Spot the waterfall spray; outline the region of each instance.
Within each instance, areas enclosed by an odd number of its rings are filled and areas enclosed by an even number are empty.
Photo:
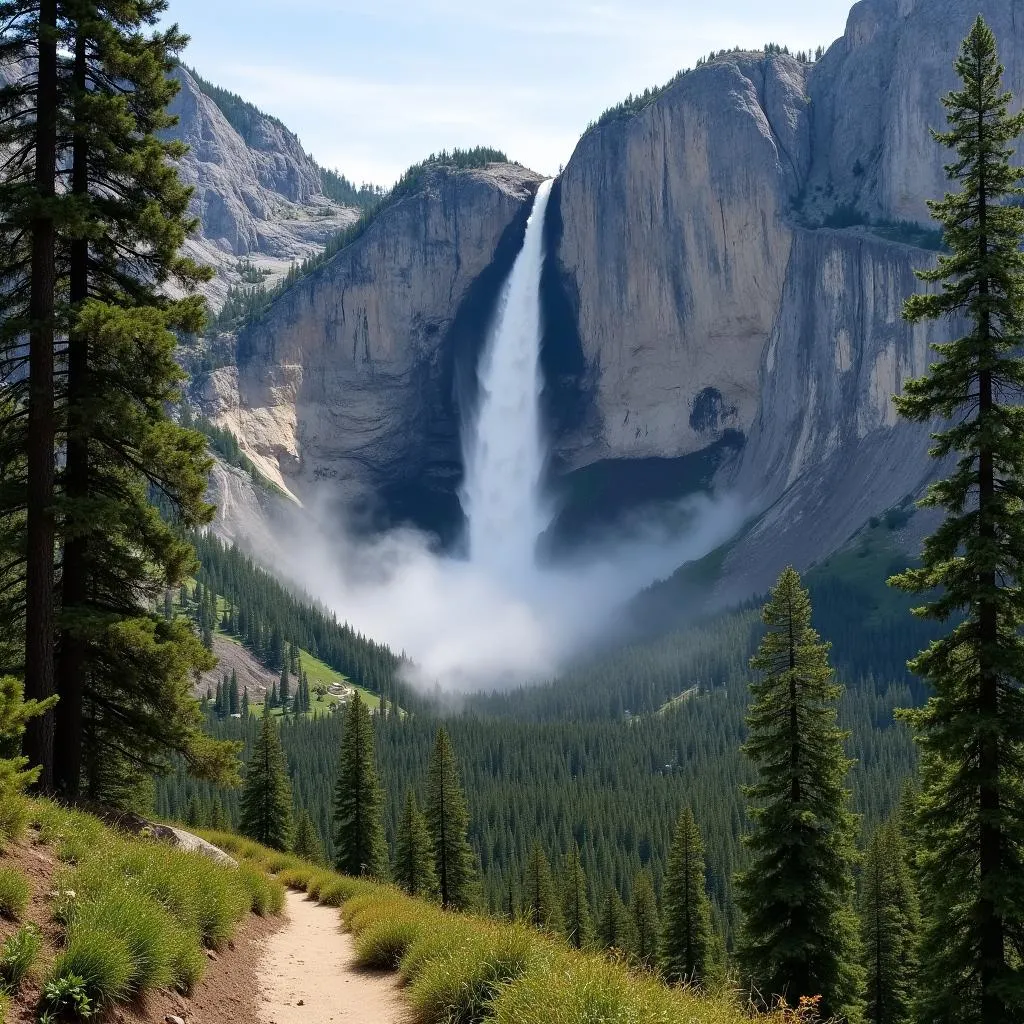
[[[467,517],[470,561],[507,583],[519,583],[534,573],[536,541],[550,522],[551,512],[545,505],[541,491],[546,448],[541,434],[540,397],[543,385],[539,361],[541,333],[540,278],[544,255],[543,238],[544,219],[552,181],[540,184],[526,228],[523,245],[503,289],[493,327],[479,367],[479,403],[477,415],[463,441],[466,476],[461,499]]]

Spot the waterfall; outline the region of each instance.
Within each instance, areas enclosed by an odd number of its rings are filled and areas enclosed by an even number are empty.
[[[540,300],[540,276],[544,257],[543,232],[545,213],[552,181],[540,184],[528,222],[522,247],[502,291],[494,322],[478,371],[479,395],[477,415],[462,440],[466,472],[461,501],[467,518],[470,561],[503,582],[514,583],[533,573],[537,539],[550,522],[551,512],[544,504],[541,488],[546,451],[541,434],[540,399],[543,383],[539,361],[541,333]]]

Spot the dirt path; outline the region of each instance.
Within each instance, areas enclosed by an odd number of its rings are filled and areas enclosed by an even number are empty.
[[[260,982],[258,1016],[266,1024],[401,1024],[406,1018],[406,1008],[401,998],[396,976],[361,971],[354,966],[354,951],[351,936],[341,931],[339,910],[317,905],[302,894],[288,891],[286,907],[287,923],[270,937],[257,969]]]

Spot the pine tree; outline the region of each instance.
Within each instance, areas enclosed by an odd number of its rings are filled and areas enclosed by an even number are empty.
[[[240,713],[240,701],[239,686],[236,669],[232,669],[229,686],[228,714],[235,715]]]
[[[845,782],[851,763],[842,749],[846,735],[837,727],[837,702],[842,689],[834,681],[828,661],[829,644],[822,643],[811,625],[811,604],[795,570],[787,568],[780,576],[761,615],[767,628],[751,664],[759,678],[750,686],[754,699],[747,718],[749,738],[743,750],[757,769],[757,782],[746,791],[753,830],[746,840],[752,855],[751,867],[738,880],[738,904],[744,916],[740,950],[742,961],[760,991],[796,1002],[798,998],[820,996],[824,1016],[843,1016],[852,1024],[862,1019],[860,954],[853,905],[854,822]]]
[[[540,843],[535,841],[531,849],[524,869],[523,882],[523,913],[526,920],[537,929],[555,932],[560,926],[560,914],[549,863]]]
[[[243,722],[248,722],[250,712],[250,708],[248,690],[247,685],[243,690],[241,704],[241,715]]]
[[[441,902],[444,908],[464,910],[471,906],[475,897],[475,870],[474,857],[467,839],[469,817],[465,798],[460,784],[458,770],[448,734],[442,727],[438,731],[428,770],[428,796],[426,816],[433,843],[435,868]]]
[[[563,930],[570,944],[579,950],[590,943],[592,936],[592,928],[588,892],[587,879],[582,865],[578,847],[574,842],[566,855],[562,875],[562,914]]]
[[[216,687],[216,691],[214,707],[215,713],[219,718],[223,718],[225,714],[224,689],[222,681],[218,681]]]
[[[278,698],[282,707],[287,710],[289,705],[291,695],[290,692],[290,681],[287,663],[282,667],[278,691]]]
[[[930,204],[950,252],[920,278],[940,288],[908,298],[903,315],[913,323],[940,319],[966,325],[966,335],[934,347],[939,357],[925,377],[907,382],[896,402],[900,414],[914,422],[950,424],[934,435],[933,457],[958,459],[951,476],[932,485],[922,504],[946,510],[946,519],[924,543],[921,566],[894,578],[896,586],[927,597],[918,614],[944,623],[952,617],[959,623],[910,664],[935,690],[925,707],[908,715],[922,748],[920,824],[922,904],[928,909],[922,949],[924,1015],[930,1019],[1003,1024],[1024,1019],[1024,886],[1024,693],[1024,602],[1021,582],[1024,577],[1024,410],[1019,403],[1024,381],[1024,362],[1019,355],[1024,336],[1024,210],[1020,206],[1022,170],[1011,164],[1014,142],[1024,131],[1024,113],[1011,114],[994,36],[979,15],[955,62],[963,88],[944,97],[949,130],[934,137],[956,154],[946,173],[961,188]]]
[[[707,894],[703,843],[699,829],[691,811],[688,807],[680,816],[671,851],[663,891],[662,931],[659,950],[659,968],[669,982],[686,982],[702,984],[720,978],[720,968],[716,960],[716,945],[709,898]]]
[[[635,936],[631,917],[616,888],[609,887],[602,898],[597,919],[597,939],[602,947],[609,950],[617,950],[624,953],[631,953],[636,944]]]
[[[270,709],[278,708],[279,704],[277,685],[275,682],[270,691],[267,692],[265,700],[265,706]]]
[[[414,793],[410,788],[407,792],[403,810],[399,820],[396,838],[396,856],[393,874],[393,881],[412,897],[432,899],[437,896],[438,888],[433,849],[425,818],[418,806]]]
[[[382,822],[383,797],[378,780],[375,759],[371,715],[356,689],[346,709],[339,767],[334,798],[335,850],[335,865],[338,871],[355,876],[366,875],[384,879],[387,871],[387,849]]]
[[[246,768],[239,826],[240,833],[275,850],[288,850],[292,838],[292,799],[286,761],[277,726],[268,714],[263,715],[258,738]]]
[[[876,1024],[911,1024],[914,1018],[917,960],[918,909],[916,895],[897,824],[893,822],[879,828],[872,836],[863,865],[860,902],[861,933],[866,972],[866,1020]]]
[[[7,1],[0,4],[4,33],[0,61],[15,71],[14,80],[0,89],[0,151],[9,154],[0,170],[0,208],[5,212],[0,225],[0,356],[4,406],[10,404],[4,423],[4,446],[18,451],[17,488],[11,488],[0,513],[18,532],[19,595],[16,623],[27,698],[46,701],[55,691],[54,610],[56,606],[55,573],[55,456],[59,415],[55,383],[55,348],[63,314],[58,298],[57,224],[69,215],[69,199],[57,181],[61,96],[58,49],[60,40],[57,0]],[[43,789],[51,789],[54,748],[52,703],[45,712],[28,722],[22,739],[26,756],[40,768],[39,782]]]
[[[298,857],[315,864],[321,864],[325,862],[323,843],[307,809],[303,806],[296,815],[292,850]]]
[[[660,928],[657,901],[649,873],[644,869],[635,879],[629,911],[632,923],[634,939],[632,952],[636,960],[645,967],[653,967],[657,954]]]

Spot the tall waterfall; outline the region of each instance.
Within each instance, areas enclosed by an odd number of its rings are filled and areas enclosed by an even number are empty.
[[[462,439],[466,474],[461,500],[468,522],[469,560],[505,582],[517,581],[533,569],[537,539],[550,522],[551,513],[544,505],[541,489],[545,452],[541,431],[539,400],[543,384],[539,362],[541,331],[540,306],[540,278],[544,255],[543,232],[545,213],[552,181],[541,183],[526,228],[523,246],[504,285],[493,327],[479,367],[479,402],[477,416]]]

